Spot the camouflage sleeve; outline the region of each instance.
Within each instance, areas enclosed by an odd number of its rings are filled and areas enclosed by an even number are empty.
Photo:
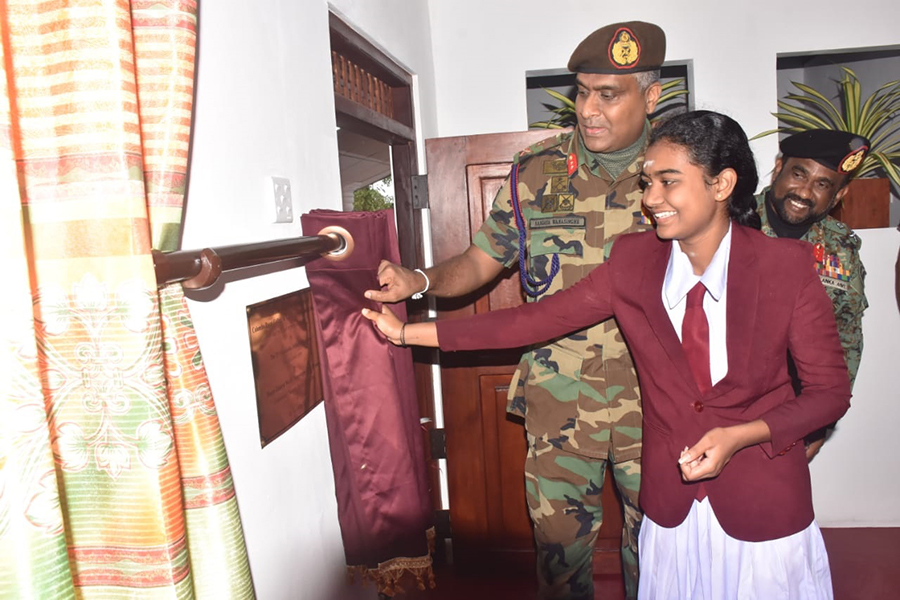
[[[506,267],[512,266],[518,260],[518,239],[519,233],[512,210],[510,194],[510,179],[507,178],[499,190],[495,198],[490,212],[479,230],[473,238],[473,244]]]
[[[851,250],[851,275],[848,292],[835,299],[834,306],[834,311],[839,335],[847,365],[852,389],[858,371],[863,347],[862,316],[868,305],[864,289],[865,269],[859,257],[859,246]]]

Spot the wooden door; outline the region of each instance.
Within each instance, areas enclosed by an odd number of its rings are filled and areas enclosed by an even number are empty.
[[[447,455],[447,468],[454,563],[464,572],[512,568],[529,577],[534,574],[534,555],[531,526],[527,512],[523,473],[526,449],[524,428],[521,420],[507,416],[505,409],[509,382],[522,350],[440,354]],[[463,252],[490,210],[495,194],[509,173],[513,154],[555,133],[542,130],[426,140],[429,198],[435,264]],[[521,304],[524,300],[516,270],[507,270],[493,283],[465,298],[438,301],[439,318],[452,318]],[[622,509],[608,473],[603,493],[604,521],[595,552],[596,575],[621,573],[619,551],[622,523]]]

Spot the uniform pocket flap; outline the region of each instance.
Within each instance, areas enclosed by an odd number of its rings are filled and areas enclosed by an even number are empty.
[[[584,217],[545,217],[532,219],[529,225],[530,231],[530,239],[529,252],[531,256],[538,256],[556,254],[563,254],[577,256],[583,256],[585,235],[584,222]],[[543,228],[537,227],[535,223],[539,224],[548,219],[565,219],[579,219],[581,228],[567,227],[551,227]]]

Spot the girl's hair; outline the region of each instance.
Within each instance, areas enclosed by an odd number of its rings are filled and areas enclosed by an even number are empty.
[[[737,173],[737,182],[728,201],[728,213],[732,219],[742,225],[760,229],[761,222],[756,210],[757,205],[754,195],[758,182],[758,176],[752,151],[745,133],[739,124],[729,117],[716,112],[699,110],[685,113],[669,118],[654,129],[650,138],[650,144],[666,141],[683,147],[687,150],[691,163],[703,169],[708,176],[714,177],[727,168],[732,168]]]

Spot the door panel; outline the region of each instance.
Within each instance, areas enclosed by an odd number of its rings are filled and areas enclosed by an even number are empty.
[[[440,358],[446,436],[448,481],[454,562],[463,572],[513,568],[525,576],[534,576],[534,557],[531,525],[528,519],[523,470],[527,448],[522,420],[506,415],[506,397],[510,380],[522,350],[505,351],[442,353]],[[434,254],[436,264],[464,251],[489,212],[494,198],[509,171],[514,154],[554,133],[539,130],[534,131],[425,140]],[[464,298],[438,300],[439,318],[452,318],[521,304],[524,300],[517,271],[510,268],[485,288]],[[621,508],[608,476],[603,495],[605,519],[595,553],[596,574],[620,572],[619,548],[622,523]]]
[[[480,396],[482,403],[482,421],[484,440],[496,440],[496,443],[486,443],[484,448],[485,460],[487,510],[490,538],[495,539],[509,538],[512,543],[527,548],[531,545],[530,520],[522,494],[525,457],[521,423],[506,419],[506,399],[510,378],[506,373],[499,375],[481,375],[480,380]]]
[[[470,191],[471,197],[469,210],[470,214],[470,231],[472,235],[478,231],[490,212],[494,198],[510,172],[511,162],[497,164],[466,165],[467,186]],[[490,291],[488,295],[480,297],[476,302],[476,313],[486,312],[493,309],[515,306],[525,301],[519,282],[518,274],[507,273]]]

